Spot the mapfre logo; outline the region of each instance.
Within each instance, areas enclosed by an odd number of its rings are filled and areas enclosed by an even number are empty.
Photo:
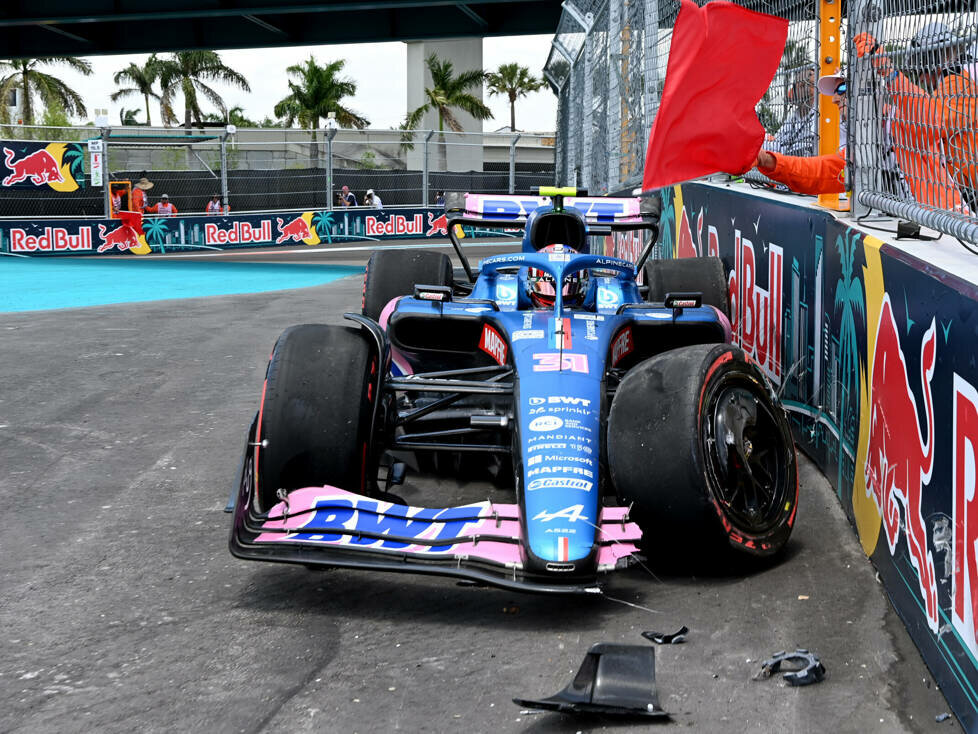
[[[508,347],[499,333],[492,327],[486,324],[483,329],[479,345],[482,350],[491,356],[501,365],[505,365],[508,351]]]

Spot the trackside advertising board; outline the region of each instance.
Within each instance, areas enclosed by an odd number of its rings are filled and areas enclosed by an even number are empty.
[[[56,255],[141,254],[195,250],[205,248],[230,249],[257,247],[338,244],[351,241],[411,238],[447,238],[447,222],[443,210],[410,208],[378,210],[354,209],[215,216],[143,217],[142,234],[117,220],[88,220],[76,219],[0,220],[0,251],[12,254],[36,256]],[[503,236],[500,232],[477,231],[466,227],[466,236]]]
[[[664,257],[719,255],[727,273],[734,337],[781,391],[797,442],[832,483],[864,549],[877,567],[892,601],[965,730],[978,729],[978,494],[976,490],[978,443],[978,369],[974,356],[978,335],[978,287],[926,263],[816,208],[706,184],[690,184],[665,190],[660,245]]]

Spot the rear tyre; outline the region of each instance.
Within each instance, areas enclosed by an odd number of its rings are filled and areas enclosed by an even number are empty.
[[[652,547],[683,548],[689,558],[716,558],[717,551],[729,557],[731,549],[757,556],[775,555],[784,547],[792,530],[798,495],[796,458],[787,420],[780,405],[776,403],[760,370],[736,347],[729,345],[698,345],[665,352],[638,365],[623,378],[611,406],[608,422],[609,474],[621,498],[634,504],[633,513]]]
[[[650,302],[663,302],[669,292],[701,292],[703,296],[703,304],[714,306],[729,318],[729,302],[727,280],[720,257],[696,257],[694,258],[666,259],[649,260],[645,267],[645,282],[649,285],[648,298]]]
[[[368,261],[365,272],[362,299],[362,314],[377,322],[385,306],[395,297],[413,294],[415,284],[449,286],[453,283],[453,271],[450,258],[443,253],[412,250],[381,250],[373,253]]]
[[[369,469],[369,433],[376,393],[378,361],[375,347],[363,330],[334,325],[306,324],[290,327],[278,338],[268,366],[258,426],[258,442],[267,441],[267,446],[256,448],[257,505],[260,512],[267,512],[277,501],[277,490],[327,485],[361,493],[365,490]]]

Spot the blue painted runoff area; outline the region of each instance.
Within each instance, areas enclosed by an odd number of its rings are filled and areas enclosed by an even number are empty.
[[[363,271],[362,267],[350,266],[249,262],[174,261],[129,259],[110,260],[91,258],[0,258],[0,313],[86,307],[91,306],[262,292],[302,288],[325,284]]]

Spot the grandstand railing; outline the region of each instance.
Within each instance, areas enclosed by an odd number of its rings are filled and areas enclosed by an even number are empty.
[[[830,0],[736,0],[742,6],[788,19],[789,36],[778,72],[758,106],[758,116],[770,135],[766,145],[794,155],[829,154],[846,142],[848,196],[820,196],[821,204],[865,218],[875,211],[914,222],[973,243],[978,240],[978,85],[978,17],[973,4],[950,4],[942,0],[852,0],[844,4]],[[613,193],[640,187],[648,137],[660,100],[679,0],[566,0],[544,73],[558,99],[555,183],[586,186],[592,194]],[[848,82],[848,122],[841,128],[835,104],[815,90],[815,79],[840,67]],[[878,45],[877,53],[858,56],[854,39],[862,33],[870,34]],[[756,186],[777,186],[755,170],[745,178]],[[787,136],[788,129],[807,127],[811,134]]]
[[[362,206],[367,189],[374,190],[385,206],[433,206],[438,193],[448,190],[524,193],[553,181],[555,132],[461,133],[430,131],[259,128],[226,130],[223,125],[185,128],[113,127],[59,127],[0,125],[0,148],[10,149],[12,165],[40,147],[72,157],[57,160],[72,185],[33,184],[29,179],[0,188],[0,218],[106,216],[111,205],[111,181],[137,182],[143,175],[154,184],[148,195],[153,205],[164,192],[181,213],[200,213],[215,193],[234,212],[280,209],[329,209],[335,207],[341,187],[347,185]],[[91,141],[101,145],[102,177],[93,179]],[[13,170],[0,167],[0,181]]]

